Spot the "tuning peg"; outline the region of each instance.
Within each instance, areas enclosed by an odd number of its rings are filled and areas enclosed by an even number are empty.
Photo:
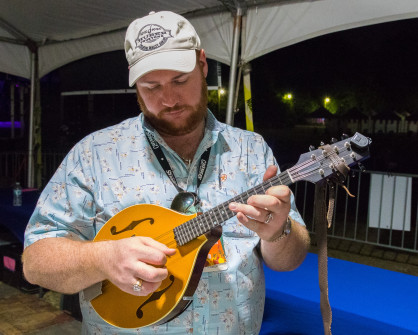
[[[365,166],[361,163],[359,161],[358,166],[361,171],[361,172],[365,172],[366,170]]]
[[[314,151],[315,149],[316,148],[312,145],[309,146],[309,151]]]
[[[347,134],[343,133],[341,136],[341,140],[344,140],[348,138],[349,136]]]
[[[333,136],[331,139],[331,143],[333,143],[333,144],[339,141],[335,138]]]
[[[322,140],[320,143],[320,146],[324,146],[325,144]]]

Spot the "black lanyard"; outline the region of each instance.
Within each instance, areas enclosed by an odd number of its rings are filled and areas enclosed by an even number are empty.
[[[168,162],[165,155],[162,150],[160,144],[156,140],[153,134],[149,133],[145,131],[146,136],[149,143],[161,166],[178,191],[179,192],[184,192],[184,190],[179,187],[171,167]],[[211,147],[205,150],[200,159],[199,166],[197,172],[197,189],[198,189],[202,181],[207,168]]]

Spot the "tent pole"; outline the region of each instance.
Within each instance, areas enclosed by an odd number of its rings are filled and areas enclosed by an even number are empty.
[[[254,131],[253,114],[252,100],[251,85],[250,75],[251,71],[251,63],[247,63],[243,65],[243,81],[244,93],[245,105],[246,125],[246,129],[250,131]]]
[[[238,112],[239,111],[237,106],[238,104],[239,91],[241,79],[242,71],[242,67],[240,64],[238,67],[238,73],[237,77],[236,88],[234,94],[234,99],[233,110],[234,114]]]
[[[30,103],[30,108],[29,131],[28,155],[28,174],[27,187],[32,188],[34,187],[34,174],[33,151],[33,140],[34,116],[35,94],[35,86],[36,82],[35,77],[36,55],[35,52],[32,52],[31,57],[31,80]]]
[[[245,52],[246,46],[246,17],[243,17],[242,24],[242,28],[243,32],[241,35],[241,64],[243,79],[244,98],[245,104],[246,128],[246,129],[250,131],[254,131],[253,114],[252,103],[251,80],[250,76],[251,70],[251,64],[244,61],[243,53]]]
[[[234,114],[233,108],[234,100],[234,96],[236,81],[237,64],[238,56],[239,38],[241,30],[242,10],[240,7],[238,7],[236,16],[234,20],[234,30],[232,51],[230,64],[231,64],[229,80],[228,97],[227,107],[226,114],[226,123],[232,126],[234,122],[233,118]]]

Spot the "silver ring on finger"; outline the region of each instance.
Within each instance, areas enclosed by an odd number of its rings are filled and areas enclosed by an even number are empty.
[[[273,216],[271,212],[270,211],[267,215],[265,221],[263,222],[267,224],[272,220]]]
[[[133,285],[133,291],[136,292],[140,292],[142,290],[143,282],[141,279],[138,279]]]

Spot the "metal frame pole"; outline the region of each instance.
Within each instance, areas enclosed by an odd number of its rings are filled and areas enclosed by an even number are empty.
[[[238,51],[240,38],[241,29],[242,13],[242,9],[238,6],[236,16],[234,20],[234,32],[232,45],[231,63],[229,80],[228,97],[227,107],[226,114],[226,123],[229,125],[233,125],[234,121],[233,104],[234,106],[234,95],[236,83],[236,78],[238,55]]]
[[[34,172],[33,151],[33,139],[34,117],[35,93],[36,80],[35,76],[36,70],[35,72],[36,62],[36,54],[32,51],[31,64],[31,80],[30,103],[30,113],[29,126],[28,161],[28,183],[27,187],[32,188],[34,187]]]
[[[250,63],[244,63],[244,59],[243,54],[246,48],[246,16],[244,16],[242,20],[242,28],[243,32],[241,35],[241,64],[240,71],[242,68],[243,83],[244,95],[245,109],[246,129],[250,131],[254,131],[253,114],[252,103],[251,80],[250,76],[251,72],[251,67]]]

